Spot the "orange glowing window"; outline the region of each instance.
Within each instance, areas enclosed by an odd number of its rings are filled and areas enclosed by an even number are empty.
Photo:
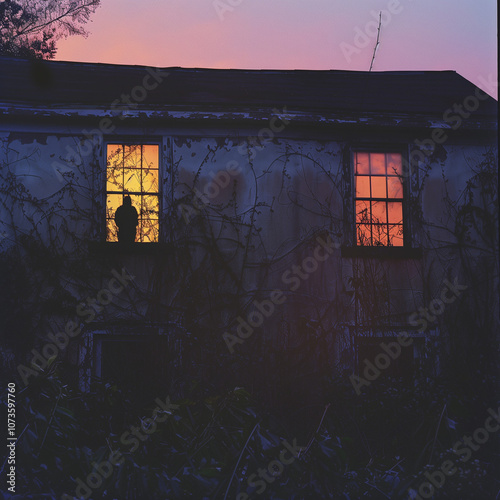
[[[386,153],[354,152],[355,177],[356,243],[360,246],[403,246],[403,194],[402,171],[402,156],[398,153]]]
[[[135,242],[157,242],[159,233],[159,145],[136,144],[132,145],[124,144],[107,144],[106,213],[107,241],[118,241],[118,230],[115,220],[116,209],[123,204],[124,196],[130,196],[132,203],[138,214],[138,221],[135,238]]]

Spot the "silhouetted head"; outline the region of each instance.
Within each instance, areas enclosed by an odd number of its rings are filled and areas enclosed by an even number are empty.
[[[123,199],[123,205],[126,206],[131,206],[131,197],[129,196],[125,196]]]

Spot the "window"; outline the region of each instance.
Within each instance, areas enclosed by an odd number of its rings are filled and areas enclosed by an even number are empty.
[[[137,328],[133,327],[109,327],[104,330],[87,331],[84,335],[83,342],[79,347],[79,386],[82,391],[89,391],[93,378],[98,378],[103,381],[116,383],[125,391],[135,393],[135,396],[146,393],[153,398],[164,391],[164,386],[172,366],[168,361],[170,351],[168,334],[158,334],[158,329],[142,326]]]
[[[123,200],[126,195],[131,196],[132,204],[138,212],[138,222],[135,242],[157,242],[159,234],[159,146],[150,144],[107,144],[107,151],[106,217],[107,241],[113,242],[118,241],[118,233],[114,218],[117,208],[123,204]]]
[[[403,233],[403,193],[402,170],[402,155],[398,153],[374,152],[359,152],[354,152],[355,180],[356,241],[357,246],[403,246],[404,242]]]
[[[181,325],[184,321],[183,315],[175,314],[160,326],[150,322],[134,321],[130,319],[111,322],[97,323],[83,333],[82,341],[78,347],[78,383],[81,391],[89,391],[93,380],[99,378],[104,381],[117,383],[125,390],[142,394],[148,393],[148,398],[157,396],[165,392],[166,384],[170,384],[172,372],[182,369],[182,340],[187,332]]]
[[[135,334],[114,334],[97,334],[93,336],[93,375],[99,378],[104,382],[116,383],[120,389],[135,399],[145,403],[160,394],[165,392],[168,379],[168,339],[167,335]]]

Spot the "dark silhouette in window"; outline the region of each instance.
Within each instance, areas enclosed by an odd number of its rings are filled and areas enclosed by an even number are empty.
[[[125,196],[123,199],[123,204],[116,210],[115,217],[115,221],[118,228],[118,241],[124,243],[134,243],[136,236],[136,228],[138,224],[138,214],[136,209],[132,205],[130,196]]]

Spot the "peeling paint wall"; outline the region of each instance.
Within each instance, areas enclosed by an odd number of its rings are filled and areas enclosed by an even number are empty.
[[[211,222],[213,232],[219,236],[221,253],[230,265],[243,262],[242,253],[248,249],[254,266],[245,266],[242,276],[248,298],[254,290],[283,291],[286,301],[260,330],[265,340],[278,346],[291,328],[295,330],[302,317],[315,318],[328,335],[330,363],[342,362],[352,351],[352,329],[368,327],[362,324],[362,317],[386,316],[402,328],[408,328],[408,316],[431,298],[423,283],[430,276],[431,290],[437,291],[444,276],[452,276],[459,261],[444,248],[453,238],[453,222],[444,199],[447,193],[452,200],[460,200],[476,165],[485,151],[485,146],[445,144],[440,155],[434,157],[413,174],[412,189],[426,224],[426,229],[416,221],[412,225],[414,242],[421,242],[425,252],[422,259],[366,259],[342,257],[340,248],[335,248],[325,261],[307,264],[311,271],[295,285],[291,277],[298,276],[294,266],[303,266],[319,244],[315,238],[321,233],[323,240],[329,233],[339,244],[349,245],[351,235],[346,234],[344,208],[351,198],[350,181],[345,179],[348,140],[320,139],[305,131],[296,138],[281,134],[261,146],[245,141],[246,133],[237,130],[229,135],[221,130],[155,130],[145,135],[139,130],[130,131],[125,128],[116,132],[118,137],[140,142],[141,138],[157,137],[161,150],[163,225],[162,237],[166,242],[172,235],[168,229],[174,218],[178,227],[190,226],[201,212]],[[102,138],[97,137],[93,145],[79,133],[31,131],[27,128],[15,132],[3,131],[1,158],[3,173],[9,172],[20,181],[29,193],[49,206],[57,204],[65,208],[77,207],[88,216],[77,216],[72,220],[51,218],[52,230],[68,230],[95,241],[103,236],[105,162]],[[373,287],[386,290],[388,294],[375,297],[365,311],[354,306],[354,284],[360,276],[369,276]],[[149,257],[134,256],[126,259],[141,287],[149,290],[154,279]],[[61,189],[70,182],[76,187],[77,197],[61,194]],[[12,223],[22,231],[26,215],[13,214]],[[182,206],[194,208],[182,222]],[[9,221],[8,207],[2,207],[2,220]],[[203,258],[203,251],[193,250],[193,258]],[[441,257],[447,260],[440,269],[434,268]],[[142,311],[149,312],[149,304],[141,304]],[[61,245],[66,241],[61,232]],[[41,227],[48,221],[39,221]]]

